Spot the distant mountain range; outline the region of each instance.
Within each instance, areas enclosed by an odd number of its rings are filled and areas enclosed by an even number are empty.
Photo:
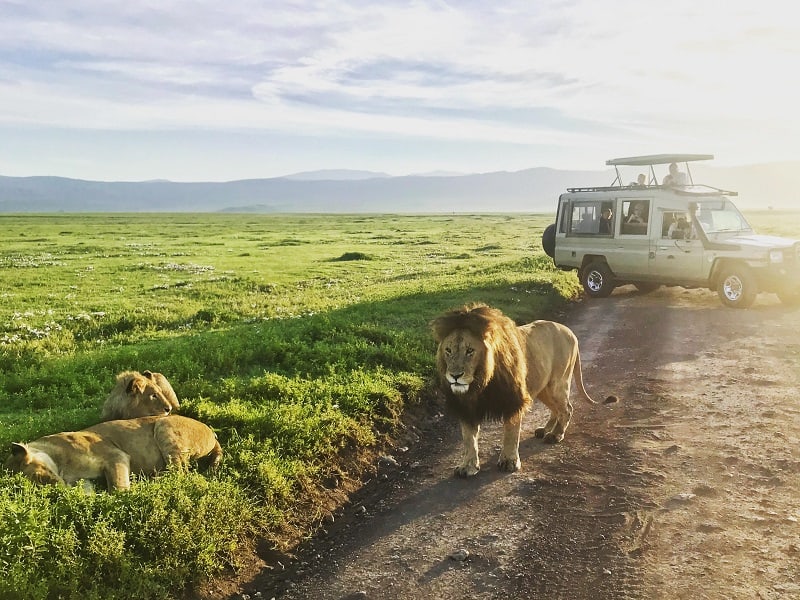
[[[137,182],[99,182],[48,176],[24,177],[0,177],[0,213],[59,212],[301,212],[344,213],[554,212],[558,195],[568,188],[611,184],[615,176],[613,170],[579,171],[533,168],[519,171],[455,175],[440,173],[396,177],[367,171],[328,170],[307,172],[275,178],[241,180],[226,182],[196,182],[186,183],[157,180]],[[738,205],[743,208],[800,208],[800,188],[794,184],[800,163],[792,162],[725,168],[713,167],[698,163],[691,168],[696,181],[739,192]]]
[[[300,181],[336,181],[359,180],[388,177],[392,177],[386,173],[357,170],[345,170],[347,169],[337,170],[328,169],[326,170],[306,171],[293,174],[282,177],[282,179],[286,179]]]

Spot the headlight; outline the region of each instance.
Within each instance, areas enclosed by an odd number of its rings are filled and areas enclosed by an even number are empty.
[[[769,253],[769,258],[771,263],[782,263],[784,258],[782,250],[771,250]]]

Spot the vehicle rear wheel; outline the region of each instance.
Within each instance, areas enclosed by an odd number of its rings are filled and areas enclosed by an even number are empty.
[[[613,275],[605,262],[601,261],[594,261],[583,268],[580,272],[580,277],[581,283],[585,291],[589,296],[597,298],[608,297],[612,292],[616,284]]]
[[[555,254],[556,230],[556,224],[552,224],[546,227],[542,235],[542,246],[545,252],[549,257],[554,258]]]
[[[719,296],[724,305],[734,308],[747,308],[752,305],[758,293],[757,286],[754,277],[748,268],[744,266],[732,266],[724,269],[718,279],[717,290]]]

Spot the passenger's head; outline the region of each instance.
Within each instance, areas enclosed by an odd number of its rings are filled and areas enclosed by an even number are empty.
[[[602,209],[601,214],[604,219],[610,219],[612,214],[612,210],[607,207]]]
[[[678,167],[676,163],[674,162],[669,165],[669,170],[670,174],[675,175],[678,171]]]

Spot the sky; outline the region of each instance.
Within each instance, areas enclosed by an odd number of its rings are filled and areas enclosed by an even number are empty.
[[[604,170],[606,159],[654,153],[714,153],[717,167],[800,159],[800,78],[800,21],[786,12],[793,5],[785,0],[649,0],[423,0],[404,2],[389,0],[122,0],[0,0],[0,176],[49,175],[107,181],[223,181],[277,176],[324,169],[366,170],[398,175],[438,172],[474,173],[534,168]]]

